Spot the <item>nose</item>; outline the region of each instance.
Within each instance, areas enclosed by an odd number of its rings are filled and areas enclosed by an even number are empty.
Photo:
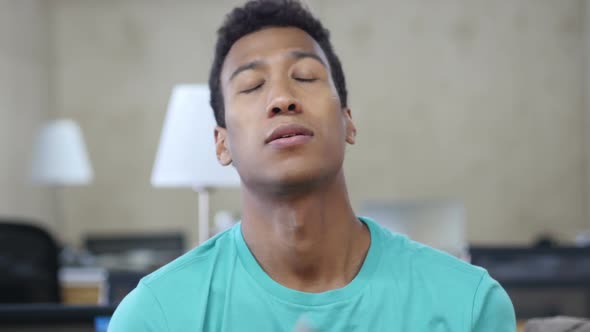
[[[290,96],[276,96],[271,102],[268,107],[267,111],[268,117],[272,117],[276,115],[283,114],[293,113],[294,114],[302,112],[301,104],[294,98]]]

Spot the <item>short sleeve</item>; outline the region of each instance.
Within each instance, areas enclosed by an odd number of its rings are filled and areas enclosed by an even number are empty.
[[[168,331],[164,313],[157,299],[147,285],[141,281],[135,289],[126,296],[116,309],[110,322],[109,321],[108,332],[127,332],[131,331],[138,332],[159,332]]]
[[[487,272],[482,277],[475,294],[474,299],[472,313],[472,332],[516,332],[516,321],[514,309],[511,301],[508,295],[498,282],[491,278]]]

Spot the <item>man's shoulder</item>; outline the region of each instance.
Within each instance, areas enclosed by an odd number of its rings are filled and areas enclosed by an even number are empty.
[[[380,234],[381,238],[383,256],[382,263],[387,262],[391,262],[391,267],[398,271],[403,271],[417,275],[429,276],[426,280],[437,283],[468,283],[476,286],[487,273],[483,268],[475,266],[469,263],[447,253],[410,239],[405,235],[393,232],[378,224],[374,221],[372,221]]]
[[[409,257],[417,268],[423,269],[428,273],[443,273],[453,279],[459,278],[459,280],[478,282],[487,273],[483,268],[470,264],[470,263],[441,250],[433,248],[405,237],[403,247]]]
[[[234,228],[219,234],[143,278],[134,290],[129,293],[117,308],[109,325],[109,331],[178,331],[178,322],[185,323],[187,316],[193,326],[203,319],[202,315],[206,312],[203,300],[203,294],[209,294],[214,284],[214,275],[218,278],[224,278],[227,274],[222,270],[232,263],[231,255],[235,255],[235,247],[233,237]],[[194,311],[194,308],[202,308],[202,310]],[[195,315],[195,311],[200,313]]]
[[[388,230],[372,221],[376,232],[381,237],[382,255],[380,262],[380,278],[388,285],[394,285],[396,292],[408,292],[407,296],[412,298],[412,303],[418,308],[416,312],[423,312],[425,308],[446,317],[451,321],[463,322],[462,326],[470,330],[484,331],[515,331],[515,319],[513,307],[509,297],[499,284],[483,268],[472,265],[449,254],[412,240],[405,236]]]
[[[140,282],[153,289],[157,289],[163,287],[182,284],[183,281],[189,281],[194,282],[200,279],[210,278],[213,271],[213,266],[217,264],[225,258],[235,254],[234,243],[233,239],[235,227],[220,233],[198,246],[146,276]]]

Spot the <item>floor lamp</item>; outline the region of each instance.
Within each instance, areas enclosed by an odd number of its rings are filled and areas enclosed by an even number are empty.
[[[198,233],[199,245],[210,237],[209,196],[212,189],[222,187],[237,187],[241,183],[236,171],[232,166],[224,167],[220,165],[215,154],[214,137],[215,122],[212,109],[209,104],[209,88],[205,85],[178,85],[173,90],[167,112],[151,177],[151,184],[155,187],[190,187],[198,194]]]
[[[31,179],[33,183],[45,186],[57,187],[86,185],[92,182],[93,178],[93,172],[86,148],[81,130],[77,123],[69,119],[59,119],[48,122],[44,125],[39,132],[36,138],[32,156],[31,171]],[[63,223],[63,217],[61,212],[62,206],[57,206],[57,223]],[[60,205],[60,199],[56,196],[57,205]]]

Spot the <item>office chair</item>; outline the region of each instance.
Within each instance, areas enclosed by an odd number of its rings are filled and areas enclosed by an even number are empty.
[[[0,219],[0,304],[33,303],[61,303],[58,275],[58,261],[59,249],[56,242],[47,231],[30,223],[20,221]]]

